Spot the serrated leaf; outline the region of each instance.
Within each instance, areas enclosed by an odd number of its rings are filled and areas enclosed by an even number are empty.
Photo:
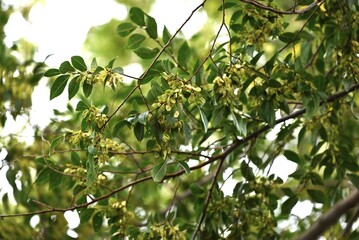
[[[145,13],[140,8],[136,7],[132,7],[129,12],[129,16],[132,22],[133,22],[138,25],[142,27],[146,25],[145,20]]]
[[[134,133],[136,137],[137,140],[141,142],[144,136],[144,125],[138,122],[137,122],[134,127]]]
[[[324,203],[328,200],[327,199],[325,195],[322,191],[316,190],[307,190],[307,192],[309,195],[315,202],[320,203]]]
[[[167,167],[167,161],[162,161],[154,166],[151,172],[153,178],[155,182],[161,182],[165,175],[166,175]]]
[[[63,140],[63,136],[60,136],[55,138],[51,141],[50,148],[49,152],[52,153],[56,146]]]
[[[296,152],[289,150],[285,150],[284,152],[284,156],[289,160],[294,162],[298,164],[302,163],[301,162],[300,158]]]
[[[59,96],[64,90],[67,84],[68,80],[70,76],[71,75],[65,74],[67,75],[61,75],[58,77],[56,79],[52,85],[50,91],[50,100],[51,100]]]
[[[186,41],[181,45],[181,46],[178,52],[178,63],[182,66],[187,67],[188,63],[192,53]]]
[[[82,89],[83,87],[83,92],[86,98],[87,98],[91,95],[93,87],[93,85],[88,83],[86,82],[88,81],[84,81],[83,84]]]
[[[180,164],[183,169],[185,170],[186,174],[189,174],[191,171],[187,163],[188,162],[182,161],[178,161],[177,160],[178,164]]]
[[[102,212],[98,212],[93,216],[92,220],[93,228],[95,232],[99,232],[101,229],[103,221],[103,216]]]
[[[290,214],[293,208],[297,203],[298,201],[298,197],[296,196],[292,196],[287,199],[287,200],[283,202],[281,210],[282,215],[286,215]]]
[[[199,107],[198,107],[200,114],[200,118],[201,116],[202,123],[204,127],[205,133],[207,132],[208,128],[208,120],[205,114],[201,108]]]
[[[69,81],[68,90],[68,96],[69,100],[73,98],[77,93],[79,91],[80,85],[80,81],[78,80],[80,76],[81,75],[78,75],[71,79],[70,83]]]
[[[98,168],[99,167],[95,165],[94,156],[95,155],[89,154],[88,155],[88,156],[86,164],[87,175],[86,176],[86,185],[87,187],[91,186],[93,182],[97,179]]]
[[[233,112],[232,113],[233,122],[238,132],[239,136],[245,137],[247,134],[247,126],[246,122],[244,122],[242,118]]]
[[[136,26],[131,23],[122,23],[118,25],[116,30],[119,35],[123,37],[126,37],[127,36],[136,29]]]
[[[157,24],[154,18],[148,15],[147,14],[145,19],[146,23],[146,31],[148,34],[152,39],[156,39],[158,37],[157,28]]]
[[[84,60],[81,56],[72,56],[71,58],[71,62],[73,66],[73,67],[82,72],[83,72],[87,70],[87,67]]]
[[[95,211],[95,209],[91,208],[86,208],[81,211],[79,215],[80,219],[80,224],[83,224],[89,221],[89,220],[92,216]]]
[[[50,68],[52,69],[48,69],[44,74],[45,77],[51,77],[56,76],[61,74],[60,70],[58,69]]]
[[[87,109],[88,109],[89,106],[82,101],[79,101],[76,107],[76,111],[83,111]]]
[[[130,49],[137,49],[146,38],[146,37],[140,34],[134,34],[130,36],[127,43],[127,48]]]
[[[134,51],[136,54],[137,55],[141,58],[146,59],[150,59],[154,58],[158,54],[160,50],[157,48],[152,49],[147,47],[142,47]]]
[[[65,61],[60,65],[59,70],[62,74],[64,74],[68,72],[72,72],[76,70],[72,67],[72,66],[69,61]]]

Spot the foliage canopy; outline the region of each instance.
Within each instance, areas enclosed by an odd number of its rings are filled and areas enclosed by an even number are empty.
[[[31,107],[31,94],[39,81],[50,81],[50,100],[67,94],[69,103],[67,112],[56,112],[57,116],[44,130],[34,126],[34,141],[32,145],[22,144],[16,135],[2,137],[0,144],[8,153],[2,164],[10,166],[5,176],[12,187],[16,205],[9,201],[9,192],[2,197],[0,232],[0,239],[25,239],[35,236],[45,239],[62,239],[68,230],[64,213],[74,211],[79,214],[80,224],[75,230],[81,238],[117,239],[205,239],[314,239],[320,235],[339,238],[358,239],[359,231],[351,228],[359,214],[352,209],[358,208],[359,168],[358,81],[359,71],[358,12],[359,4],[357,0],[279,1],[231,0],[213,1],[205,0],[193,9],[180,27],[174,31],[159,23],[146,9],[126,3],[129,7],[127,20],[119,23],[113,32],[126,44],[118,50],[143,66],[144,71],[138,79],[116,64],[116,57],[106,65],[98,64],[97,60],[88,61],[75,55],[58,66],[46,66],[45,62],[34,62],[32,48],[23,40],[10,47],[4,44],[4,27],[14,9],[1,5],[0,19],[1,33],[0,63],[1,127],[5,127],[8,119],[26,115]],[[199,11],[206,11],[208,22],[192,38],[185,38],[181,31]],[[294,173],[280,168],[289,177],[281,178],[272,169],[282,158],[296,165]],[[312,213],[305,218],[295,217],[292,209],[305,201],[312,202]],[[39,216],[39,224],[31,226],[30,221],[34,215]],[[224,192],[233,183],[231,194]]]

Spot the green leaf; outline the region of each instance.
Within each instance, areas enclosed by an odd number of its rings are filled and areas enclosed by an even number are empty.
[[[121,132],[121,131],[124,126],[131,127],[131,123],[126,120],[121,120],[121,121],[117,123],[113,129],[113,135],[115,136],[119,136]]]
[[[96,69],[98,66],[96,58],[93,58],[91,62],[91,69]]]
[[[273,103],[273,101],[269,100],[267,101],[265,101],[261,106],[260,112],[261,116],[265,122],[266,122],[272,127],[274,126],[276,121],[275,120],[275,111]]]
[[[93,182],[97,179],[98,168],[99,167],[95,165],[94,156],[95,155],[89,154],[88,155],[88,156],[86,164],[87,175],[86,176],[86,185],[87,187],[91,186]]]
[[[184,169],[186,174],[189,174],[191,171],[187,163],[188,162],[182,161],[177,161],[180,166]]]
[[[295,35],[295,34],[291,32],[288,32],[281,34],[279,37],[280,40],[285,43],[289,43],[290,42],[294,39]]]
[[[48,181],[50,177],[50,175],[52,172],[52,170],[51,169],[46,167],[47,168],[43,168],[39,173],[36,178],[35,182],[38,183],[44,183]]]
[[[87,70],[87,67],[84,60],[81,56],[72,56],[71,58],[71,62],[73,66],[73,67],[82,72],[83,72]]]
[[[294,196],[289,197],[286,201],[283,202],[281,210],[282,215],[286,215],[290,214],[293,208],[297,203],[298,201],[298,197],[294,195]]]
[[[206,116],[202,109],[198,106],[198,107],[200,114],[202,122],[204,127],[205,133],[207,132],[208,128],[208,121]]]
[[[69,80],[70,75],[66,74],[67,75],[61,75],[58,77],[56,79],[52,85],[50,91],[50,100],[51,100],[57,97],[64,91],[65,87],[67,84],[68,78]]]
[[[80,166],[81,164],[81,160],[79,154],[73,151],[71,153],[71,159],[72,163],[76,166]]]
[[[61,184],[63,175],[59,173],[52,171],[49,176],[49,189],[52,190],[60,186]]]
[[[76,107],[76,111],[83,111],[89,108],[89,106],[82,101],[79,101]]]
[[[55,138],[51,141],[50,148],[49,152],[52,153],[56,146],[63,140],[63,136],[60,136]]]
[[[151,172],[153,178],[155,182],[161,182],[165,175],[166,175],[167,167],[167,161],[162,161],[154,166]]]
[[[178,63],[182,66],[187,67],[189,61],[192,53],[186,41],[181,45],[181,46],[178,52]]]
[[[224,119],[225,119],[226,115],[225,117],[226,108],[224,107],[220,107],[222,108],[218,108],[213,111],[213,115],[212,119],[213,121],[213,126],[216,127],[221,124],[222,124]]]
[[[50,68],[52,69],[48,69],[44,74],[45,77],[51,77],[56,76],[61,74],[60,70],[58,69]]]
[[[328,200],[327,199],[325,195],[322,191],[316,190],[309,190],[308,188],[307,192],[309,195],[315,202],[320,203],[324,203]]]
[[[68,94],[69,100],[73,98],[77,93],[78,92],[80,87],[80,83],[79,79],[80,75],[78,75],[71,79],[70,83],[69,81],[68,90]]]
[[[137,49],[146,38],[146,37],[140,34],[134,34],[130,36],[127,43],[127,48],[130,49]]]
[[[287,159],[296,163],[299,164],[301,163],[301,160],[297,153],[293,151],[289,150],[285,150],[284,153],[284,155]]]
[[[233,122],[238,132],[239,136],[245,137],[247,134],[247,125],[245,121],[238,115],[233,112],[232,113]]]
[[[144,136],[144,125],[138,122],[137,122],[134,127],[134,133],[136,137],[137,140],[141,142]]]
[[[107,65],[106,68],[112,68],[114,63],[115,62],[117,58],[112,59]],[[101,70],[102,70],[102,69],[101,68]]]
[[[359,190],[359,176],[355,174],[347,174],[350,180],[357,189]]]
[[[83,224],[89,221],[89,220],[92,216],[95,211],[95,209],[91,208],[87,208],[82,210],[81,211],[79,215],[80,219],[80,223]]]
[[[71,72],[75,71],[75,70],[72,66],[69,61],[67,61],[63,62],[60,66],[59,71],[63,74],[68,73],[66,72]]]
[[[127,36],[136,29],[136,26],[131,23],[122,23],[118,25],[116,31],[117,29],[117,32],[120,36],[125,37]]]
[[[162,36],[162,40],[164,44],[168,44],[166,43],[170,40],[171,36],[171,35],[166,26],[164,26]]]
[[[98,212],[93,216],[92,220],[93,228],[95,232],[99,232],[101,229],[103,221],[103,216],[102,212]]]
[[[144,125],[148,124],[147,123],[147,117],[149,113],[147,110],[146,112],[140,113],[138,116],[138,122]]]
[[[260,58],[264,53],[264,51],[260,51],[262,52],[259,52],[252,58],[250,62],[252,65],[256,65],[256,64]]]
[[[148,34],[152,39],[156,39],[158,37],[157,28],[157,24],[154,18],[148,15],[146,15],[146,31]]]
[[[247,179],[249,181],[254,180],[255,178],[254,174],[253,173],[252,168],[244,161],[242,161],[241,164],[240,169],[243,177]]]
[[[150,59],[154,58],[158,54],[160,50],[157,48],[152,49],[147,47],[142,47],[134,51],[140,58],[146,59]]]
[[[86,82],[88,81],[84,81],[83,84],[83,92],[86,98],[87,98],[91,95],[93,87],[93,85],[88,83]]]
[[[145,13],[140,8],[136,7],[132,7],[129,12],[129,16],[131,20],[131,21],[140,26],[143,27],[146,25],[145,20]]]

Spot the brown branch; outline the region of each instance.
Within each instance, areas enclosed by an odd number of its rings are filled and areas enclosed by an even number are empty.
[[[303,14],[309,11],[316,6],[324,1],[325,0],[317,0],[312,3],[303,9],[299,10],[295,10],[295,8],[292,9],[294,10],[289,11],[276,9],[263,4],[254,0],[241,0],[242,2],[250,4],[261,9],[273,12],[279,14],[287,15],[294,14]]]
[[[359,206],[357,206],[357,208],[354,214],[347,224],[347,225],[343,231],[342,237],[344,238],[342,239],[347,239],[348,236],[352,227],[355,222],[359,217]]]
[[[206,216],[207,210],[208,207],[210,202],[215,185],[216,185],[218,176],[222,168],[224,160],[224,158],[220,160],[220,161],[215,174],[212,180],[211,186],[207,195],[205,202],[205,204],[202,211],[200,219],[192,236],[192,239],[194,240],[195,239],[198,232],[200,231],[201,227],[202,224]]]
[[[38,214],[42,214],[54,212],[65,212],[69,210],[72,210],[84,208],[99,201],[107,198],[130,187],[152,179],[150,175],[131,182],[123,186],[97,198],[92,199],[90,202],[78,205],[73,206],[68,208],[54,208],[47,210],[30,212],[26,213],[8,214],[4,214],[0,215],[0,219],[11,217],[26,216],[30,216]],[[242,139],[237,139],[225,150],[221,153],[211,157],[208,160],[190,168],[192,170],[200,169],[209,164],[221,159],[225,159],[228,155],[234,151],[240,146],[254,139],[271,128],[269,125],[264,125],[264,126]],[[359,89],[359,82],[348,89],[334,94],[330,96],[324,101],[321,102],[321,105],[332,102],[341,98],[345,96],[349,93]],[[306,108],[304,108],[286,116],[276,120],[275,125],[300,116],[306,112]],[[183,175],[185,172],[183,169],[173,173],[166,174],[162,181]]]
[[[352,195],[342,200],[332,207],[326,214],[321,216],[312,227],[303,234],[296,239],[297,240],[310,240],[319,238],[323,232],[324,232],[331,226],[337,222],[341,216],[347,212],[352,208],[358,205],[359,201],[359,191],[355,191]]]

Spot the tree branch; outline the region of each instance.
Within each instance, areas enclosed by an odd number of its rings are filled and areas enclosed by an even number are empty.
[[[330,211],[320,217],[319,218],[313,226],[302,235],[297,238],[296,240],[311,240],[316,239],[325,231],[336,222],[337,222],[340,217],[351,209],[359,204],[359,191],[355,191],[352,195],[333,206],[330,210]]]
[[[287,15],[294,14],[303,14],[309,11],[313,8],[319,4],[325,0],[317,0],[312,3],[303,9],[299,10],[295,10],[295,7],[291,8],[294,10],[289,11],[281,10],[274,8],[268,6],[254,0],[241,0],[242,2],[250,4],[264,10],[270,11],[279,14]]]
[[[42,214],[54,212],[65,212],[69,210],[72,210],[84,208],[99,201],[107,198],[130,187],[134,186],[141,183],[153,179],[150,175],[131,182],[123,186],[97,198],[92,199],[90,202],[78,205],[73,206],[68,208],[54,208],[47,210],[31,212],[27,213],[7,214],[1,214],[0,219],[11,217],[26,216],[30,216],[38,214]],[[228,155],[234,151],[243,144],[248,142],[253,139],[257,137],[271,128],[269,125],[264,125],[264,126],[242,139],[237,139],[225,150],[221,153],[213,156],[208,159],[208,160],[190,168],[192,170],[200,169],[205,166],[216,161],[221,159],[225,159]],[[345,96],[349,93],[359,89],[359,83],[352,85],[348,90],[341,91],[329,96],[326,100],[321,102],[321,105],[332,102],[341,98]],[[306,108],[302,108],[304,109],[299,110],[279,119],[277,119],[275,125],[300,116],[306,112]],[[186,172],[183,169],[176,172],[167,174],[164,177],[162,181],[168,179],[177,177],[182,175]]]

